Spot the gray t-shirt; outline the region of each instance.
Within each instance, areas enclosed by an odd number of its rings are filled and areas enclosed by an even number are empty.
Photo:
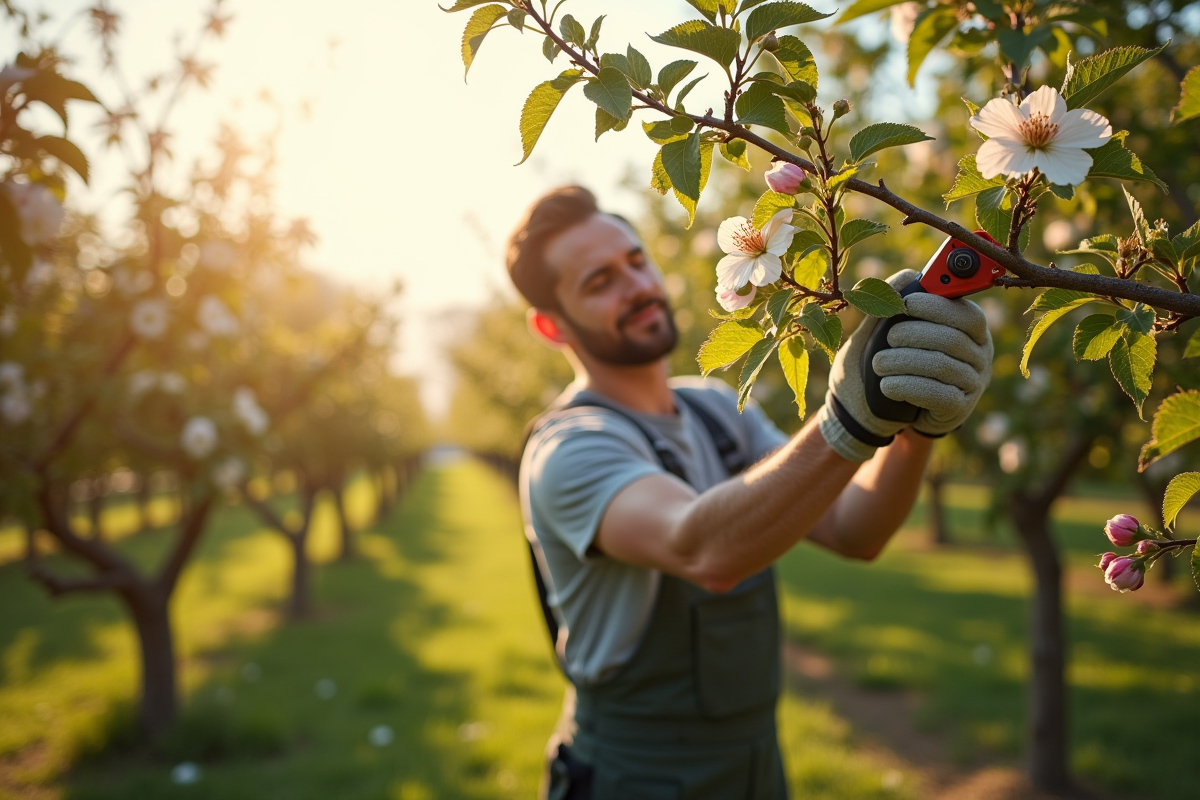
[[[633,423],[610,410],[585,406],[565,411],[535,431],[524,452],[520,473],[520,494],[526,529],[547,580],[550,602],[560,625],[558,648],[573,682],[584,684],[601,682],[633,656],[653,610],[660,577],[658,570],[635,566],[609,558],[591,546],[606,507],[621,489],[643,476],[665,472],[646,437]],[[671,387],[692,389],[687,398],[702,403],[755,462],[788,440],[752,401],[739,415],[734,391],[718,379],[672,378]],[[726,478],[720,456],[702,421],[681,402],[676,416],[626,412],[665,437],[675,450],[691,486],[702,492]],[[565,391],[559,402],[590,395],[574,385]]]

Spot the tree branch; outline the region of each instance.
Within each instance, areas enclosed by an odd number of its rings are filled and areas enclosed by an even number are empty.
[[[133,564],[123,556],[98,540],[84,539],[74,534],[65,515],[56,505],[48,481],[43,476],[35,498],[41,512],[45,529],[70,552],[95,568],[99,573],[122,573],[129,577],[139,574]]]
[[[291,532],[280,516],[266,503],[255,498],[250,492],[247,484],[243,484],[240,488],[241,493],[247,504],[265,523],[274,529],[286,535],[291,536]]]
[[[179,524],[179,537],[172,551],[162,567],[156,580],[156,584],[164,596],[169,596],[173,590],[183,567],[203,532],[215,498],[215,493],[210,491],[204,495],[200,501],[192,504],[190,508]]]
[[[39,559],[34,558],[27,561],[26,572],[29,577],[44,586],[51,596],[55,597],[75,593],[108,591],[132,586],[136,579],[124,573],[110,571],[87,577],[75,578],[67,578],[56,574],[44,565]]]

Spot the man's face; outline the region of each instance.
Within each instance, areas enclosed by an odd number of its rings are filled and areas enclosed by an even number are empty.
[[[604,363],[618,365],[640,365],[659,360],[673,349],[678,338],[659,272],[644,252],[640,243],[627,225],[612,216],[597,214],[551,240],[545,250],[546,265],[557,275],[556,293],[559,303],[558,316],[572,345]]]

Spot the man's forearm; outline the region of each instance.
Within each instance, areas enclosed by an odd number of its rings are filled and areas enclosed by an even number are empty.
[[[814,422],[809,424],[783,447],[746,472],[697,496],[680,520],[674,535],[676,549],[688,554],[695,580],[711,590],[727,589],[752,574],[767,567],[810,532],[836,500],[862,465],[846,460],[829,448]]]

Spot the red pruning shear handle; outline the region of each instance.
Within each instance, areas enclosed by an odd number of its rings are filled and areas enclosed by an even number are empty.
[[[949,298],[959,298],[988,289],[1005,272],[1003,267],[957,240],[949,238],[930,259],[918,278],[898,291],[902,298],[918,292],[925,292]],[[871,412],[881,419],[910,423],[916,420],[921,409],[909,403],[888,398],[881,390],[881,377],[873,370],[872,361],[877,353],[889,348],[887,337],[892,327],[897,323],[913,319],[906,315],[896,315],[879,320],[869,339],[861,362],[862,378],[866,399]],[[986,231],[976,230],[976,234],[995,242]]]

